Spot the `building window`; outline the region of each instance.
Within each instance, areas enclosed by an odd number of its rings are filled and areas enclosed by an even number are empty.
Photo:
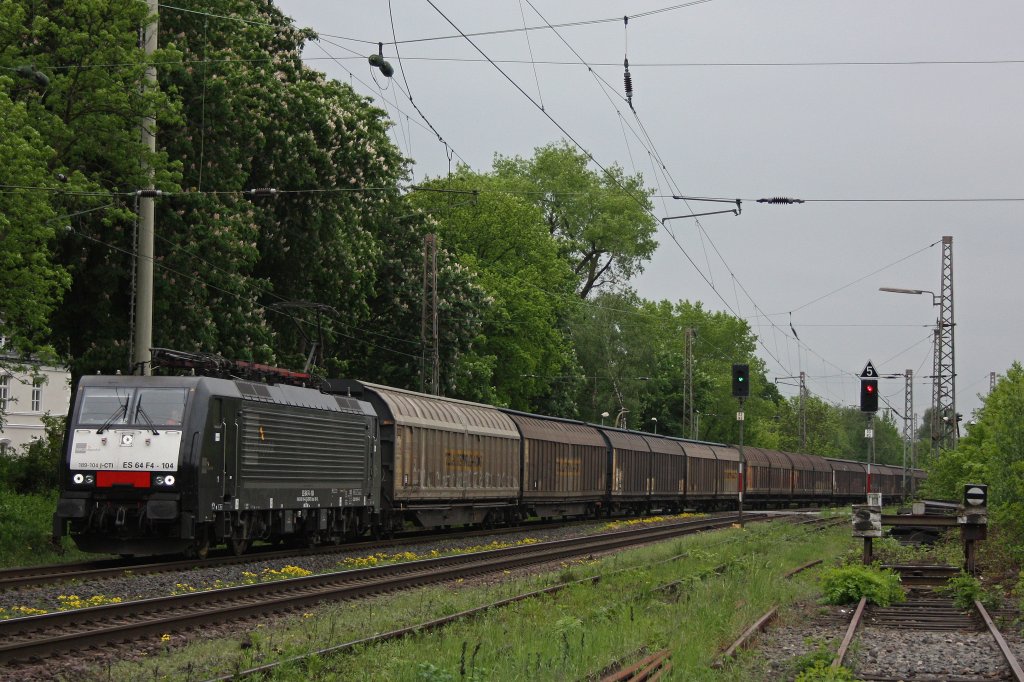
[[[31,412],[41,412],[42,408],[41,404],[42,400],[42,380],[38,378],[34,380],[31,395]]]
[[[8,439],[0,440],[0,455],[4,455],[13,454],[12,441]]]
[[[0,411],[6,411],[8,405],[10,385],[10,375],[0,376]]]

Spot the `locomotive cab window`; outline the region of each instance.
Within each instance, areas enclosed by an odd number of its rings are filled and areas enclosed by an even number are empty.
[[[102,425],[106,427],[132,424],[145,427],[156,426],[181,426],[187,394],[187,388],[150,388],[130,389],[99,387],[89,387],[84,390],[78,422],[84,425]]]
[[[129,403],[132,393],[130,389],[99,387],[91,387],[84,390],[79,417],[79,423],[101,425],[108,423],[112,425],[118,425],[126,423]]]
[[[132,423],[146,425],[181,426],[183,418],[187,389],[181,388],[170,389],[166,388],[155,389],[144,388],[138,390],[134,406]]]

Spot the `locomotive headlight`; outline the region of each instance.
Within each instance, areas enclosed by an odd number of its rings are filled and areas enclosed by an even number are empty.
[[[73,483],[80,485],[85,482],[85,476],[80,473],[73,475]]]
[[[164,477],[164,484],[168,486],[170,486],[174,485],[175,481],[175,477],[172,475],[168,475]]]
[[[164,484],[164,477],[162,476],[156,476],[155,479],[155,484],[159,486]]]
[[[94,483],[95,479],[94,475],[88,473],[85,477],[85,483],[91,485]]]

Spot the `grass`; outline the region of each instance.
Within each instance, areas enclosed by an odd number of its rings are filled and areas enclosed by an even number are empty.
[[[741,664],[714,671],[709,668],[717,653],[770,607],[808,598],[817,591],[811,570],[788,582],[781,577],[787,570],[812,559],[838,555],[851,544],[848,528],[816,532],[778,521],[683,538],[640,549],[619,552],[600,560],[569,562],[549,574],[479,586],[457,583],[338,604],[275,621],[257,622],[241,637],[197,641],[185,647],[179,634],[150,641],[150,655],[92,671],[96,680],[202,680],[444,616],[565,580],[602,574],[600,583],[573,586],[554,595],[528,600],[431,632],[290,665],[274,672],[273,680],[407,680],[411,682],[474,682],[478,680],[548,680],[587,679],[616,661],[633,662],[647,652],[665,648],[672,650],[672,680],[757,680],[762,673],[753,657],[746,657]]]
[[[54,546],[51,541],[53,514],[56,508],[57,493],[24,495],[0,489],[0,568],[31,566],[94,559],[98,556],[80,552],[69,538],[63,538],[60,546]]]

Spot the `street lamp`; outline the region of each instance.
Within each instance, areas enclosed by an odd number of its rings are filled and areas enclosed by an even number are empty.
[[[933,386],[932,443],[933,457],[938,455],[940,440],[944,440],[946,431],[950,430],[954,447],[958,436],[956,423],[944,418],[955,416],[955,366],[953,362],[953,322],[951,272],[950,273],[950,286],[946,298],[929,290],[880,287],[879,291],[916,295],[931,294],[933,306],[938,307],[939,311],[934,332],[934,357]],[[948,396],[948,414],[943,414],[947,406],[946,396]],[[943,434],[938,433],[941,428]]]
[[[604,420],[611,415],[606,411],[601,413],[601,423],[602,427],[604,424]]]
[[[618,428],[627,429],[626,415],[631,411],[626,408],[621,408],[616,418],[615,424]]]
[[[695,427],[694,440],[699,440],[699,432],[700,418],[702,414],[698,409],[695,413],[696,420],[695,421]],[[717,417],[720,416],[716,413],[703,413],[703,416],[708,417]]]
[[[653,432],[656,436],[657,430],[658,420],[656,417],[652,417],[651,420],[653,423]]]
[[[941,296],[937,295],[933,292],[928,290],[881,287],[878,290],[884,292],[920,295],[926,293],[931,295],[933,299],[933,305],[938,307],[941,303]]]

